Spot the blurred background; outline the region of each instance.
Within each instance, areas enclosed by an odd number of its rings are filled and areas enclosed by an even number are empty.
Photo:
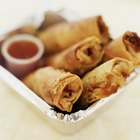
[[[119,35],[127,30],[136,31],[140,34],[140,27],[139,29],[140,24],[140,20],[139,16],[140,10],[140,1],[138,0],[104,0],[106,1],[100,0],[49,0],[0,0],[0,32],[3,32],[22,22],[27,18],[41,10],[45,7],[48,9],[51,7],[56,7],[65,8],[70,10],[81,16],[86,16],[99,14],[104,15],[104,17],[110,28],[112,35],[115,37]]]

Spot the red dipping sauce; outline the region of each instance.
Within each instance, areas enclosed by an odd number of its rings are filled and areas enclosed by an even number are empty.
[[[34,43],[30,41],[17,41],[12,43],[11,43],[9,47],[8,48],[8,52],[12,57],[20,59],[27,59],[32,57],[36,55],[38,51],[38,48],[35,43]]]
[[[44,47],[42,42],[37,38],[31,35],[25,34],[21,34],[23,35],[16,35],[12,36],[5,40],[5,41],[2,45],[1,50],[4,60],[5,63],[5,67],[12,73],[19,78],[23,77],[29,73],[37,68],[39,64],[39,62],[42,56],[44,51]]]

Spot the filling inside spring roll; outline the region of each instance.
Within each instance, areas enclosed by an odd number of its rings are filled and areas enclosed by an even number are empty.
[[[100,57],[101,55],[102,57],[103,51],[102,53],[101,48],[99,44],[96,44],[96,47],[94,43],[92,45],[92,41],[90,44],[86,44],[82,46],[78,47],[75,53],[75,55],[78,61],[83,64],[88,65],[90,65],[96,62],[98,62],[98,61]]]
[[[74,103],[76,102],[80,95],[79,93],[81,93],[78,91],[81,91],[81,87],[83,86],[79,86],[79,79],[78,79],[74,77],[68,77],[70,78],[63,79],[62,84],[58,85],[59,86],[55,88],[58,88],[56,89],[58,93],[61,93],[61,95],[57,101],[56,99],[56,104],[58,108],[64,111],[70,112],[72,109]]]
[[[132,56],[139,59],[140,62],[140,39],[136,33],[131,32],[127,32],[127,34],[126,32],[123,38],[123,41],[126,47],[126,50],[128,50]]]
[[[136,33],[132,32],[128,32],[130,31],[127,32],[121,37],[109,43],[105,48],[105,59],[108,60],[106,59],[111,59],[115,57],[120,57],[125,58],[133,62],[134,64],[139,65],[140,63],[140,39]]]
[[[124,59],[119,58],[115,58],[101,65],[92,71],[85,75],[83,79],[82,78],[84,88],[83,92],[80,98],[80,103],[82,107],[82,109],[84,109],[86,108],[96,101],[97,101],[102,98],[107,97],[112,94],[116,92],[120,87],[124,86],[126,79],[131,73],[133,71],[134,67],[132,63],[131,62]]]

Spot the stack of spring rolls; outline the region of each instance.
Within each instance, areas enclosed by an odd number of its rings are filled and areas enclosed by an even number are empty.
[[[75,102],[79,109],[87,109],[91,105],[97,101],[101,99],[109,96],[115,93],[122,87],[125,85],[127,77],[133,72],[134,68],[140,64],[140,39],[136,33],[127,31],[124,35],[116,39],[111,39],[108,27],[101,16],[95,16],[80,21],[70,22],[61,22],[60,24],[54,25],[41,31],[37,33],[38,38],[44,43],[45,51],[43,58],[43,60],[45,56],[45,61],[42,67],[38,69],[26,76],[22,79],[24,83],[40,97],[50,105],[53,107],[66,112],[72,112]]]

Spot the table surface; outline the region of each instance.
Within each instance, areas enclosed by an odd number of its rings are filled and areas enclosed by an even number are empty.
[[[140,76],[138,76],[128,87],[123,93],[108,103],[102,108],[96,112],[96,118],[90,124],[85,127],[80,131],[72,135],[67,136],[67,135],[60,134],[54,130],[49,126],[47,121],[42,117],[41,117],[40,113],[36,110],[12,89],[5,83],[0,79],[0,140],[22,140],[28,139],[32,140],[61,139],[71,139],[75,140],[78,139],[82,140],[86,139],[103,140],[131,140],[140,138],[140,108],[140,87],[139,89],[140,81]],[[13,26],[19,23],[39,10],[43,6],[47,5],[47,7],[54,5],[64,7],[74,11],[80,15],[84,17],[99,14],[103,15],[106,21],[110,28],[111,33],[114,38],[120,35],[127,30],[135,31],[140,35],[140,15],[139,17],[140,9],[140,0],[117,0],[113,1],[109,0],[104,1],[98,0],[99,1],[91,0],[69,0],[65,1],[63,0],[59,0],[59,2],[55,0],[10,0],[0,0],[0,34],[6,31]]]

